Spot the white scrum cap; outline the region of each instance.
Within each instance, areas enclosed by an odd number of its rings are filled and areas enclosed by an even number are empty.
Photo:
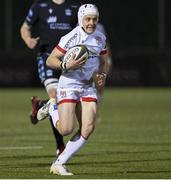
[[[96,15],[99,19],[99,12],[97,8],[94,4],[84,4],[79,8],[78,13],[78,22],[79,26],[83,27],[81,26],[83,26],[82,23],[83,17],[87,15]]]

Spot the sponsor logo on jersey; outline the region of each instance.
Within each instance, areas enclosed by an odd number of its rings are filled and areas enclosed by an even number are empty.
[[[71,24],[65,23],[49,23],[49,28],[54,30],[58,29],[59,30],[70,30],[73,28],[69,25]]]
[[[78,35],[78,33],[76,33],[66,42],[68,43],[66,43],[64,48],[67,49],[70,43],[75,39],[76,39],[76,38]]]
[[[65,9],[65,15],[67,16],[71,16],[72,14],[71,10],[69,9]]]
[[[100,56],[99,55],[98,51],[94,48],[92,47],[87,49],[89,49],[89,58],[92,58]]]
[[[92,48],[88,50],[90,51],[88,52],[91,52],[91,54],[96,55],[99,53],[95,50],[97,49]]]
[[[72,8],[78,8],[78,6],[76,5],[71,5]]]
[[[57,109],[57,104],[56,104],[54,105],[53,106],[53,110],[57,110],[58,108]]]
[[[53,23],[57,22],[57,17],[55,16],[49,16],[47,20],[47,23]]]

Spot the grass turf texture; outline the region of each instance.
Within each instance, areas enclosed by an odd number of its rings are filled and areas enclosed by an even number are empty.
[[[36,125],[31,124],[28,116],[30,109],[30,97],[33,95],[39,95],[41,98],[46,97],[46,93],[40,89],[0,89],[0,179],[6,179],[10,178],[12,179],[19,178],[17,179],[32,178],[36,179],[69,178],[79,179],[114,178],[171,178],[171,99],[171,89],[167,88],[165,89],[121,88],[105,89],[104,97],[100,109],[102,120],[97,122],[96,129],[86,145],[80,150],[78,154],[69,161],[67,166],[69,170],[76,175],[68,177],[57,176],[49,174],[49,168],[52,162],[55,158],[55,147],[54,138],[51,132],[50,124],[47,119]],[[17,147],[22,149],[9,149]],[[70,137],[64,137],[66,141]],[[36,147],[30,150],[29,147]],[[5,147],[9,147],[8,151]],[[24,149],[21,148],[28,147]]]

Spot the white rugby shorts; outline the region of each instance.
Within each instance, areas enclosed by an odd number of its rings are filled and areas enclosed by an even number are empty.
[[[96,88],[89,85],[70,85],[60,86],[60,84],[58,84],[57,95],[58,104],[71,102],[72,103],[76,103],[81,101],[90,102],[97,102],[98,99],[97,94]]]

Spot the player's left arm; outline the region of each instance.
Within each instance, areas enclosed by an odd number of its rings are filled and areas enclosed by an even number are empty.
[[[105,85],[106,81],[107,75],[110,74],[110,73],[112,69],[112,55],[110,46],[108,42],[106,42],[106,45],[102,52],[101,51],[100,58],[100,65],[99,70],[98,72],[94,74],[94,78],[93,78],[97,88],[99,89],[103,89]]]
[[[111,58],[108,53],[108,52],[105,54],[100,56],[101,60],[99,71],[99,73],[103,73],[107,75],[106,76],[110,73],[111,65]]]
[[[96,88],[100,89],[104,87],[105,85],[107,76],[109,72],[109,69],[108,56],[109,55],[105,54],[100,56],[101,60],[100,67],[98,72],[94,74],[93,78],[96,85]]]

